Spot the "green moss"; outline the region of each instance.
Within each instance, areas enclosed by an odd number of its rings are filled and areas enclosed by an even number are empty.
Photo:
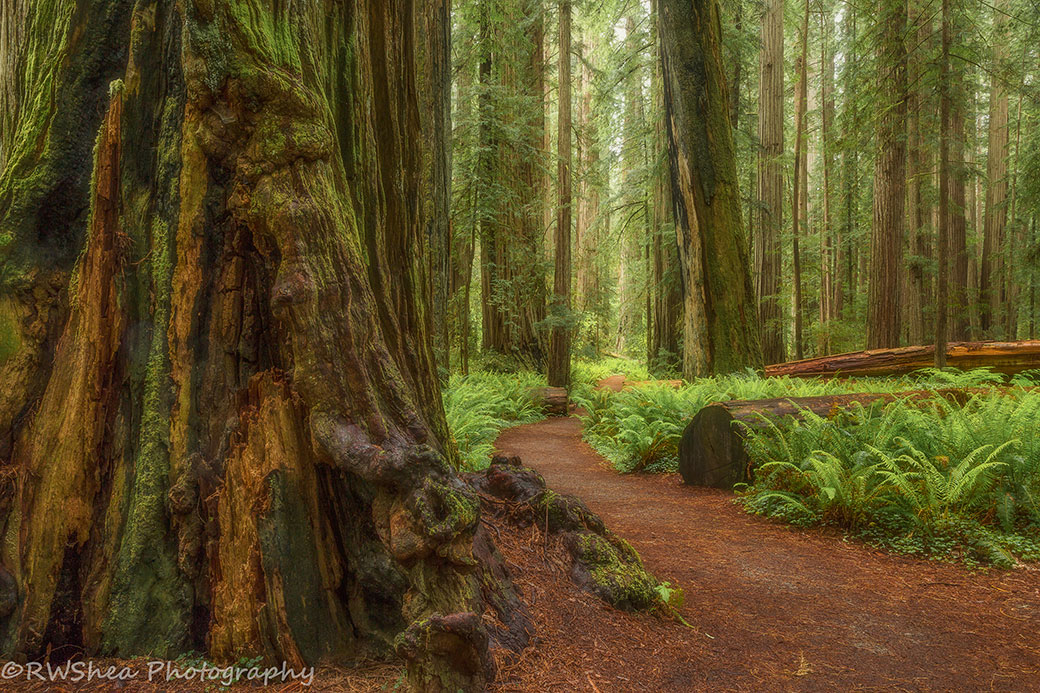
[[[154,323],[157,327],[153,333],[145,370],[140,435],[126,521],[113,582],[110,610],[104,628],[106,650],[119,654],[139,653],[168,654],[177,650],[187,631],[189,594],[166,543],[166,499],[170,475],[168,386],[170,367],[167,354],[166,330],[171,306],[171,248],[168,229],[164,222],[155,219],[152,230],[152,285],[156,296]]]
[[[18,326],[17,320],[14,314],[0,307],[0,367],[19,351],[22,345],[20,333]]]
[[[657,582],[643,567],[634,549],[622,540],[612,537],[613,541],[591,533],[584,533],[577,536],[577,558],[590,574],[593,592],[619,608],[644,610],[656,607],[660,600],[657,588]]]
[[[449,540],[477,524],[479,520],[480,504],[476,496],[470,492],[427,479],[424,486],[423,493],[418,495],[415,504],[415,510],[422,522],[425,534],[432,538]]]
[[[234,0],[228,4],[228,8],[237,25],[238,30],[246,41],[249,50],[266,61],[296,71],[302,69],[296,32],[296,22],[285,12],[271,11],[269,3],[260,3],[253,0]]]

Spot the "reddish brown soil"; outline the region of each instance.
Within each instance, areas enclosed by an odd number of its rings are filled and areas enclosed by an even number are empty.
[[[557,418],[505,431],[496,443],[501,452],[521,456],[525,464],[540,471],[554,490],[580,496],[614,531],[631,542],[654,574],[684,589],[687,604],[681,611],[694,630],[649,616],[619,613],[567,587],[564,572],[524,558],[522,542],[502,540],[503,550],[534,611],[541,640],[516,667],[504,670],[499,690],[676,691],[1040,691],[1040,574],[1034,570],[972,572],[958,566],[896,556],[819,531],[801,530],[747,515],[732,502],[733,494],[683,486],[677,476],[620,476],[582,440],[578,418]]]

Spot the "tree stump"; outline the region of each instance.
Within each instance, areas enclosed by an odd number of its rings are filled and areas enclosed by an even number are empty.
[[[535,388],[530,392],[530,396],[533,403],[538,407],[548,416],[567,416],[569,412],[569,394],[566,388],[551,387]]]

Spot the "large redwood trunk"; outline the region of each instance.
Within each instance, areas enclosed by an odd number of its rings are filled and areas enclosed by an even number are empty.
[[[3,587],[15,606],[0,613],[5,654],[173,655],[194,648],[222,661],[257,655],[298,664],[389,655],[395,647],[410,660],[410,683],[420,690],[479,688],[487,681],[487,634],[481,625],[481,562],[491,549],[479,531],[479,504],[453,472],[433,363],[425,290],[423,167],[437,138],[421,132],[414,23],[426,4],[409,0],[274,2],[43,0],[31,5],[16,64],[20,102],[14,137],[5,128],[0,141],[14,143],[0,179],[0,327],[18,334],[14,353],[0,354],[0,442]]]
[[[727,88],[720,53],[719,5],[715,0],[698,0],[693,5],[679,0],[659,0],[658,21],[663,57],[663,77],[674,215],[683,290],[683,376],[688,379],[718,373],[729,373],[762,365],[762,348],[757,328],[747,249],[742,220]]]
[[[870,279],[868,299],[867,347],[871,349],[897,347],[901,337],[901,285],[904,272],[905,193],[907,158],[906,126],[907,54],[904,42],[907,22],[906,3],[894,0],[879,0],[877,26],[879,35],[878,52],[878,97],[885,116],[877,119],[877,155],[875,164],[870,262]]]

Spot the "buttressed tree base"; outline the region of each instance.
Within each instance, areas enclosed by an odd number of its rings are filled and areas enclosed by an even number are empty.
[[[417,21],[446,21],[434,0],[319,0],[303,3],[256,0],[15,0],[3,33],[17,37],[0,89],[15,100],[0,126],[4,166],[0,187],[0,428],[2,547],[0,577],[0,650],[12,657],[150,654],[169,658],[194,649],[220,660],[259,656],[292,664],[353,661],[396,651],[408,659],[410,684],[418,690],[480,689],[492,673],[482,612],[488,594],[500,610],[516,607],[509,587],[490,576],[495,551],[479,529],[479,501],[453,471],[431,354],[423,233],[429,212],[421,162],[437,144],[420,135],[425,57],[417,54]]]

